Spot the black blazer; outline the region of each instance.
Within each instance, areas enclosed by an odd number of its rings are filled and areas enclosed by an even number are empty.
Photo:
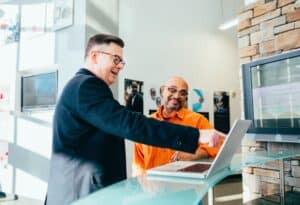
[[[197,149],[198,143],[198,130],[194,128],[186,127],[158,121],[130,111],[120,104],[114,99],[111,91],[107,84],[102,80],[98,78],[86,69],[80,69],[72,79],[66,85],[57,104],[54,117],[53,126],[53,148],[50,165],[50,173],[48,185],[48,192],[47,205],[60,205],[69,204],[75,200],[101,188],[119,181],[126,178],[126,164],[125,157],[124,138],[138,142],[155,146],[165,147],[192,153]]]

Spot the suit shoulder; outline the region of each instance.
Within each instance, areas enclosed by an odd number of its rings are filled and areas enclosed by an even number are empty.
[[[100,79],[95,76],[91,75],[77,75],[79,76],[75,76],[74,80],[78,82],[80,84],[78,85],[91,84],[97,84],[95,85],[101,86],[108,87],[104,81]]]
[[[100,96],[106,96],[111,97],[112,93],[110,89],[106,83],[100,79],[92,75],[80,74],[76,74],[66,85],[62,93],[61,97],[69,102],[71,98],[73,101],[72,103],[76,102],[79,103],[78,100],[83,99],[97,98]]]
[[[76,76],[74,79],[74,80],[78,87],[79,91],[90,92],[94,91],[95,92],[99,91],[100,88],[102,92],[106,90],[109,91],[111,91],[110,90],[107,84],[102,80],[94,76],[90,75],[83,75],[81,76]]]

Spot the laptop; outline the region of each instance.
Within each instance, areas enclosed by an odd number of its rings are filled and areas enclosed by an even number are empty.
[[[186,161],[177,161],[173,162],[160,166],[147,170],[148,176],[172,176],[190,178],[197,178],[201,179],[206,178],[226,168],[230,168],[230,163],[237,149],[240,145],[243,138],[249,127],[251,123],[251,120],[236,120],[233,125],[230,131],[226,137],[224,141],[222,146],[213,162]]]

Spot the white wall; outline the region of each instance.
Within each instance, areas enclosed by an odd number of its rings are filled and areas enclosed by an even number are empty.
[[[105,0],[101,1],[93,0],[89,0],[85,1],[74,1],[75,5],[74,9],[74,25],[70,27],[56,32],[56,48],[55,57],[56,61],[60,66],[62,68],[60,72],[60,80],[59,91],[61,91],[68,80],[77,72],[80,67],[84,65],[84,55],[85,51],[86,43],[89,37],[98,33],[107,33],[117,35],[118,33],[118,0]],[[117,96],[117,87],[115,84],[112,88],[114,94]]]
[[[15,125],[15,141],[10,149],[11,153],[9,159],[10,162],[13,166],[12,176],[13,180],[12,186],[7,185],[5,191],[10,192],[14,191],[16,193],[23,196],[44,200],[46,194],[47,186],[48,163],[50,158],[52,142],[52,131],[51,127],[44,126],[38,123],[25,120],[21,118],[17,118]],[[83,56],[85,44],[85,1],[74,1],[74,23],[72,26],[59,30],[55,32],[55,43],[51,36],[51,41],[46,38],[47,44],[42,44],[36,41],[45,36],[43,35],[32,38],[33,43],[29,46],[23,48],[20,55],[24,60],[20,62],[19,69],[34,68],[38,66],[43,66],[55,63],[59,65],[59,92],[69,78],[73,76],[83,62]],[[28,114],[28,116],[42,118],[47,121],[52,121],[52,113],[43,113],[36,114]],[[24,56],[29,53],[34,53],[34,55]],[[29,59],[27,57],[32,57],[40,60]],[[51,32],[45,35],[52,35]],[[32,183],[32,187],[27,185]],[[26,7],[25,2],[22,2]],[[49,44],[51,46],[44,46]],[[48,52],[41,52],[45,50]]]
[[[86,41],[85,39],[86,43],[90,37],[96,34],[101,33],[105,33],[109,34],[118,35],[119,21],[118,23],[119,17],[119,0],[101,0],[103,1],[95,0],[90,0],[86,1]],[[111,88],[116,99],[118,95],[118,82],[111,86]]]
[[[73,25],[69,27],[56,31],[55,36],[55,62],[60,66],[59,75],[59,92],[61,92],[64,86],[69,79],[77,72],[80,67],[84,65],[85,36],[85,25],[86,21],[85,17],[86,15],[85,8],[86,4],[85,1],[74,1],[74,12]]]
[[[224,20],[219,0],[191,0],[187,1],[177,0],[154,0],[150,1],[144,0],[120,0],[120,23],[119,34],[125,41],[125,59],[127,63],[119,78],[119,98],[120,102],[124,102],[123,98],[124,92],[124,78],[135,79],[144,81],[144,89],[145,113],[148,113],[150,97],[147,95],[151,85],[156,84],[160,85],[169,77],[175,75],[181,76],[187,80],[191,87],[198,87],[209,92],[212,100],[212,91],[223,90],[237,92],[237,98],[231,98],[231,122],[236,118],[240,117],[239,74],[239,69],[237,47],[237,43],[234,37],[234,32],[222,32],[217,29]],[[131,169],[132,147],[130,143],[127,143],[127,169],[129,173]]]

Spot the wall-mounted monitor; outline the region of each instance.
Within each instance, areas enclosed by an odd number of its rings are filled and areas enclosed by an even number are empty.
[[[242,66],[244,97],[244,106],[245,118],[253,121],[252,125],[249,129],[248,133],[282,135],[300,135],[300,51],[296,49],[296,51],[285,53],[268,58],[251,62]]]
[[[22,112],[26,112],[46,110],[54,109],[57,100],[58,86],[58,71],[57,66],[45,67],[47,68],[29,70],[19,71],[20,95],[20,107]]]

